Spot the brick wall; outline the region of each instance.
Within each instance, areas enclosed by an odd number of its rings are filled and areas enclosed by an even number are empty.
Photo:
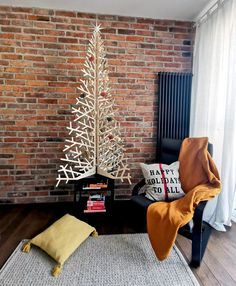
[[[0,134],[0,203],[21,203],[66,201],[71,200],[72,186],[62,184],[59,188],[55,188],[57,170],[64,145],[64,141],[67,136],[66,127],[72,118],[71,111],[71,105],[75,103],[78,94],[76,88],[82,75],[81,71],[86,53],[88,41],[91,36],[91,27],[97,17],[98,21],[104,28],[102,35],[105,41],[109,68],[111,85],[116,103],[119,110],[122,132],[125,139],[128,156],[134,183],[141,177],[138,162],[153,162],[155,155],[157,93],[156,76],[158,71],[191,71],[193,33],[191,29],[192,23],[188,22],[146,19],[140,18],[99,15],[41,9],[9,7],[0,7]],[[130,193],[131,187],[124,183],[116,182],[116,198],[126,198]]]

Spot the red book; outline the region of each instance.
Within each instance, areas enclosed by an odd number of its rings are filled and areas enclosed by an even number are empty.
[[[91,213],[102,212],[106,212],[106,209],[96,210],[92,210],[88,209],[83,211],[85,212],[83,213]]]
[[[90,206],[103,206],[104,208],[105,204],[104,201],[99,201],[95,202],[91,201],[87,201],[87,207]]]
[[[103,206],[88,206],[87,209],[91,209],[96,210],[105,209],[105,207]]]

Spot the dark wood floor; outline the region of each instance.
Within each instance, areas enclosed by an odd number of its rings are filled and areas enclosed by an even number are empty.
[[[12,205],[6,206],[0,206],[0,268],[21,240],[25,238],[31,238],[43,230],[56,220],[66,213],[76,214],[72,203],[61,203],[59,204]],[[205,254],[201,266],[196,269],[192,269],[200,284],[205,286],[228,285],[226,286],[236,285],[236,226],[235,224],[225,233],[213,231]],[[130,219],[130,209],[126,202],[115,202],[112,215],[104,214],[89,214],[85,218],[81,212],[76,212],[78,218],[83,219],[95,226],[100,234],[133,233],[136,231]],[[190,260],[191,242],[180,236],[177,237],[177,245],[187,260]]]

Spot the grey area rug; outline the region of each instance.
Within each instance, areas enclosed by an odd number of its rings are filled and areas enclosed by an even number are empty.
[[[0,286],[26,286],[30,285],[41,286],[49,286],[53,285],[60,286],[101,286],[105,285],[110,286],[140,286],[144,285],[149,286],[167,285],[176,286],[183,286],[200,285],[197,281],[176,245],[168,258],[161,263],[157,260],[150,244],[147,234],[121,234],[119,235],[102,235],[96,238],[90,237],[82,244],[66,262],[60,276],[56,278],[52,277],[50,272],[55,263],[48,255],[38,248],[33,246],[29,253],[24,253],[21,251],[22,241],[18,246],[11,256],[0,271]]]

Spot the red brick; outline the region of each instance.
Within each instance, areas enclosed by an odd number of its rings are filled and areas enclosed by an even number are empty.
[[[42,48],[43,47],[43,43],[41,42],[36,42],[38,43],[34,42],[22,42],[22,46],[24,47],[37,48]],[[40,50],[37,52],[40,53]]]
[[[50,21],[50,17],[46,16],[36,15],[28,15],[27,19],[31,20],[42,21]]]
[[[4,39],[12,39],[16,36],[14,34],[10,33],[0,33],[0,40],[1,38]]]
[[[0,25],[10,25],[10,20],[2,19],[0,19]]]
[[[27,13],[33,13],[33,9],[31,8],[17,7],[12,7],[12,12],[16,12]]]
[[[56,24],[56,29],[61,30],[76,30],[76,29],[75,25],[67,24]],[[60,18],[60,21],[64,20],[62,19],[64,18]],[[58,21],[59,21],[59,19],[55,19]],[[53,19],[52,20],[53,22]]]
[[[19,85],[25,85],[25,81],[23,80],[12,80],[10,79],[5,81],[7,85],[16,85],[14,86]]]
[[[56,110],[50,110],[52,109],[48,110],[36,110],[36,113],[39,115],[55,115],[56,114]]]
[[[44,75],[45,76],[41,75],[37,75],[37,80],[50,81],[56,81],[57,79],[57,77],[56,76]]]
[[[55,14],[56,16],[69,17],[76,17],[76,12],[62,11],[56,11]]]
[[[71,31],[67,31],[66,34],[66,36],[71,37],[81,38],[85,38],[86,37],[86,33],[79,31],[80,32]]]
[[[11,22],[13,26],[15,26],[20,27],[18,26],[27,27],[33,27],[33,23],[29,21],[25,21],[24,19],[13,19]]]
[[[50,15],[50,16],[55,14],[56,13],[52,10],[45,9],[41,8],[34,8],[34,13],[37,15]]]
[[[51,49],[57,49],[55,50],[59,49],[63,49],[66,47],[62,44],[54,44],[48,43],[50,44],[44,44],[44,48]]]
[[[5,52],[3,53],[8,52],[6,53],[10,52],[14,52],[16,50],[12,47],[10,47],[0,46],[0,52]]]
[[[36,37],[38,41],[41,41],[49,43],[52,42],[53,43],[57,42],[57,38],[56,37],[42,36],[38,36]]]
[[[23,31],[24,33],[33,34],[41,34],[41,35],[45,32],[41,29],[37,29],[29,28],[24,28]]]
[[[58,36],[64,36],[66,32],[65,31],[55,30],[45,30],[45,34],[47,35]]]
[[[181,56],[182,53],[181,52],[173,51],[163,51],[162,54],[164,57],[167,56],[174,56],[172,57],[179,56],[177,57]]]
[[[43,81],[38,81],[28,80],[27,83],[28,86],[44,86],[48,84]]]
[[[91,14],[78,12],[77,15],[78,18],[85,18],[92,19],[96,18],[96,15],[95,14]]]
[[[192,28],[194,23],[193,22],[179,21],[175,21],[174,24],[176,26],[183,27]]]
[[[40,56],[36,56],[32,55],[28,56],[29,55],[25,56],[24,55],[24,60],[31,61],[44,61],[44,57]]]
[[[144,41],[144,37],[136,36],[127,36],[126,39],[126,41],[130,41],[133,42],[131,41],[139,42],[143,42]]]
[[[2,6],[1,4],[0,9],[0,11],[3,12],[11,12],[11,7],[6,6]]]
[[[174,27],[169,27],[169,31],[171,32],[178,33],[187,33],[188,32],[186,28]]]
[[[77,43],[78,41],[78,39],[76,38],[58,38],[58,42],[63,43]]]
[[[57,104],[58,100],[56,99],[39,99],[38,102],[40,103],[53,104]]]
[[[5,66],[9,66],[9,61],[4,60],[0,60],[0,65]]]
[[[177,63],[166,63],[165,62],[164,67],[169,68],[173,68],[180,69],[181,68],[181,64]]]
[[[34,27],[37,28],[49,29],[53,29],[55,25],[54,23],[46,22],[42,21],[44,22],[34,22]],[[47,31],[46,29],[45,32]]]
[[[161,50],[153,49],[155,50],[146,50],[145,53],[147,55],[160,55],[158,56],[162,55],[163,51]]]
[[[11,54],[2,54],[2,59],[16,60],[20,59],[18,60],[22,59],[22,56],[21,55]]]
[[[155,35],[155,32],[151,31],[149,31],[137,30],[136,34],[139,35],[141,35],[147,37],[151,37]]]
[[[70,63],[81,63],[79,64],[84,63],[84,59],[78,58],[70,58],[72,59],[68,59],[67,62]]]
[[[176,39],[180,39],[189,40],[189,34],[187,33],[180,34],[176,33],[175,35],[174,33],[174,38]]]
[[[25,140],[22,138],[10,138],[6,137],[4,140],[5,143],[8,144],[6,143],[17,142],[22,142]]]
[[[125,35],[115,35],[113,34],[109,35],[111,34],[106,34],[106,40],[119,41],[125,41],[126,37]]]
[[[1,28],[2,32],[19,33],[21,32],[21,28],[17,27],[14,27],[10,26],[8,27],[3,27]]]
[[[17,79],[23,79],[30,80],[28,79],[33,80],[35,79],[35,75],[29,74],[16,74],[15,77]]]
[[[116,21],[117,17],[118,16],[112,15],[98,15],[98,19],[102,20],[115,21]]]
[[[155,20],[154,19],[144,18],[137,18],[137,22],[139,23],[143,23],[154,24],[155,22]]]
[[[12,19],[26,19],[27,18],[27,14],[23,13],[9,13],[7,16],[7,18]]]
[[[35,36],[26,34],[16,34],[15,37],[16,39],[21,40],[30,41],[34,41],[35,40]]]
[[[37,54],[37,50],[35,49],[20,48],[16,48],[16,53],[25,54]]]

